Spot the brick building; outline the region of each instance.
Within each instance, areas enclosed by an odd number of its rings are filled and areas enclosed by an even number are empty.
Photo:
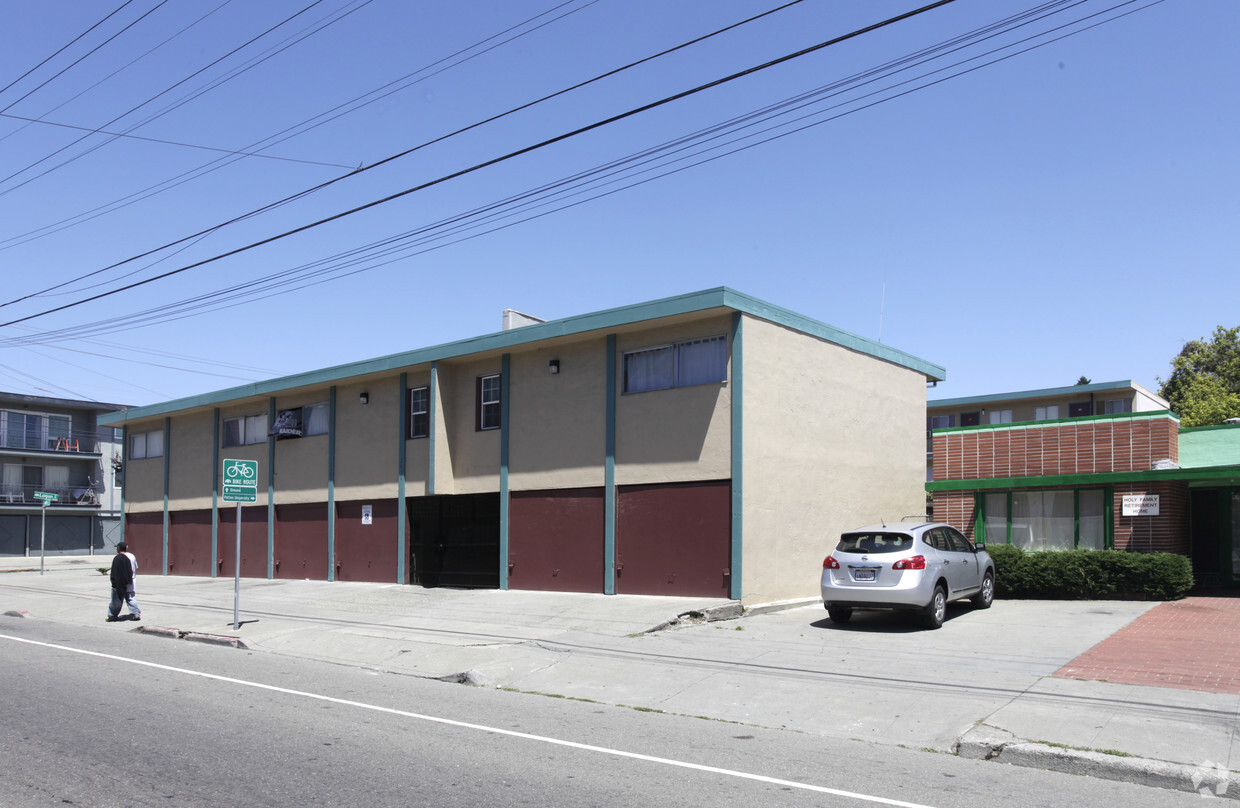
[[[936,518],[952,524],[976,540],[991,544],[1013,544],[1027,550],[1114,549],[1141,552],[1171,552],[1191,556],[1199,582],[1234,585],[1240,576],[1240,425],[1181,431],[1178,418],[1168,410],[1081,415],[1062,419],[979,424],[931,430],[933,479],[927,484]]]

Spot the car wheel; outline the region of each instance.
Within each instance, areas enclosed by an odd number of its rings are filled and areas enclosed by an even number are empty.
[[[923,623],[926,628],[933,629],[939,629],[944,624],[947,602],[947,593],[943,586],[939,585],[935,589],[931,599],[923,614]]]
[[[993,573],[987,572],[982,580],[981,589],[971,598],[971,602],[974,608],[981,609],[985,609],[990,607],[993,601],[994,593],[994,578]]]
[[[839,606],[829,606],[827,609],[829,617],[834,624],[844,624],[848,622],[852,615],[853,611],[851,607]]]

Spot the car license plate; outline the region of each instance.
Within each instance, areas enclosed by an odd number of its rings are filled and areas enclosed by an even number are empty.
[[[876,580],[876,570],[872,569],[858,569],[854,571],[854,580],[859,581],[872,581]]]

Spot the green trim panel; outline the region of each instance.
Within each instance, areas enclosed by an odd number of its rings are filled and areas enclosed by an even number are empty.
[[[1117,483],[1167,481],[1181,481],[1195,483],[1210,481],[1221,486],[1240,484],[1240,466],[1222,466],[1208,468],[1152,470],[1145,471],[996,478],[951,480],[926,483],[927,492],[1059,486],[1086,486]]]

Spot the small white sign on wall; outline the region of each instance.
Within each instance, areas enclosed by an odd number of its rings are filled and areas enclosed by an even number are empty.
[[[1122,496],[1122,516],[1158,516],[1160,512],[1160,494],[1127,494]]]
[[[362,525],[371,525],[373,517],[372,505],[362,505]]]

